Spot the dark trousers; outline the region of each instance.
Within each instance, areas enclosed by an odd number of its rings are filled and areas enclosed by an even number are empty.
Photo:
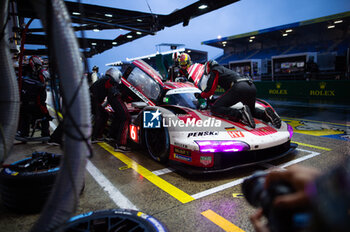
[[[224,116],[230,119],[230,120],[237,121],[241,118],[241,114],[238,109],[230,108],[233,104],[234,105],[239,102],[242,102],[242,104],[247,105],[250,109],[253,116],[255,113],[256,89],[255,85],[252,83],[245,82],[240,82],[236,83],[221,96],[217,99],[211,108],[211,112],[215,115]]]
[[[126,106],[122,100],[119,96],[115,97],[107,98],[114,111],[112,123],[111,125],[110,136],[116,140],[118,145],[124,145],[124,147],[127,143],[128,129],[130,121],[130,115]]]
[[[101,138],[103,134],[107,121],[109,116],[105,109],[101,106],[101,104],[96,98],[92,97],[91,102],[93,110],[92,108],[92,110],[94,117],[94,122],[93,129],[92,138]]]
[[[50,136],[49,125],[49,120],[45,114],[41,112],[41,110],[39,106],[35,104],[31,104],[27,102],[23,102],[20,109],[20,116],[18,129],[20,132],[21,136],[28,137],[31,124],[34,126],[35,121],[39,119],[41,119],[40,125],[41,127],[41,137]]]
[[[110,128],[109,135],[111,138],[115,139],[118,145],[126,145],[127,142],[128,128],[130,120],[130,115],[126,106],[122,100],[119,96],[108,96],[108,102],[111,106],[114,112],[112,115],[112,123]],[[101,106],[101,103],[97,101],[97,99],[92,98],[92,104],[94,108],[93,110],[95,119],[94,121],[92,138],[98,138],[102,137],[104,131],[109,117],[109,113]]]

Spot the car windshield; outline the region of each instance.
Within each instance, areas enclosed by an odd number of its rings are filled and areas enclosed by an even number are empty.
[[[166,95],[164,99],[164,103],[168,105],[174,105],[188,107],[193,109],[197,109],[198,101],[194,95],[194,93],[178,93],[176,94]]]
[[[135,87],[144,94],[148,98],[152,100],[156,100],[160,94],[161,90],[160,86],[148,75],[140,69],[137,67],[135,67],[128,77],[127,80]]]

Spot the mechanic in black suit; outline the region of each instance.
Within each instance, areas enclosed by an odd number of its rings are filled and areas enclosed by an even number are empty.
[[[23,76],[21,80],[21,95],[20,93],[21,100],[20,115],[19,126],[17,134],[18,137],[22,137],[24,138],[29,136],[30,125],[34,120],[41,119],[41,136],[46,137],[50,136],[49,126],[49,122],[52,118],[49,113],[46,104],[47,93],[46,92],[46,84],[47,72],[42,68],[43,64],[40,58],[36,56],[32,56],[29,60],[29,64],[23,66]]]
[[[225,91],[225,93],[219,97],[211,107],[211,111],[214,115],[225,116],[234,121],[238,121],[240,120],[249,125],[250,127],[255,128],[255,122],[253,116],[254,115],[258,118],[269,121],[277,128],[281,128],[281,121],[278,115],[270,108],[266,108],[265,111],[261,110],[255,109],[256,93],[256,88],[250,77],[243,76],[236,72],[218,64],[215,60],[210,60],[205,63],[204,74],[209,75],[206,89],[199,96],[203,98],[208,98],[213,95],[218,85],[220,85]],[[238,102],[240,102],[244,105],[242,109],[230,108]]]
[[[175,52],[172,54],[172,58],[173,64],[169,67],[168,72],[168,78],[167,78],[168,80],[173,82],[177,76],[178,73],[180,68],[179,65],[179,60],[180,54],[179,52]]]
[[[116,143],[116,149],[127,150],[127,139],[128,127],[130,120],[130,115],[121,95],[122,81],[121,82],[122,74],[118,69],[114,68],[109,68],[106,72],[104,76],[96,81],[90,88],[90,90],[92,97],[91,103],[95,122],[93,126],[92,141],[101,141],[104,129],[108,119],[109,115],[104,108],[103,103],[106,97],[108,102],[111,106],[114,112],[113,117],[111,128],[109,134],[111,138],[115,139]]]

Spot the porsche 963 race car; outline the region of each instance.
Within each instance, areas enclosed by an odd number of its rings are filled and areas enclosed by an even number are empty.
[[[206,86],[206,77],[203,73],[203,65],[195,64],[190,67],[189,73],[194,82],[173,82],[163,81],[161,75],[145,62],[141,60],[135,60],[124,70],[122,81],[128,94],[129,108],[132,119],[129,128],[129,137],[131,141],[142,145],[153,159],[189,173],[205,173],[225,171],[232,169],[269,161],[280,158],[292,152],[298,145],[291,143],[293,132],[292,127],[283,121],[282,126],[278,129],[263,121],[255,119],[256,128],[252,128],[240,122],[234,122],[224,118],[212,115],[205,102],[200,105],[194,93],[200,93]],[[272,107],[265,101],[257,99],[256,106],[261,108]],[[238,104],[231,107],[243,107]]]

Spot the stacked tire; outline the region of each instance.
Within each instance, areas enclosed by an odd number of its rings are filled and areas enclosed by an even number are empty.
[[[30,157],[5,166],[0,173],[0,191],[3,205],[10,210],[19,213],[37,213],[41,211],[49,196],[53,187],[57,174],[58,174],[60,161],[62,156],[61,155],[45,152],[33,152]]]
[[[64,227],[63,231],[68,232],[92,232],[90,231],[107,232],[113,231],[124,232],[134,231],[141,232],[168,232],[167,228],[160,222],[155,218],[139,211],[126,209],[111,209],[109,210],[94,211],[79,215],[72,218],[68,221]]]

